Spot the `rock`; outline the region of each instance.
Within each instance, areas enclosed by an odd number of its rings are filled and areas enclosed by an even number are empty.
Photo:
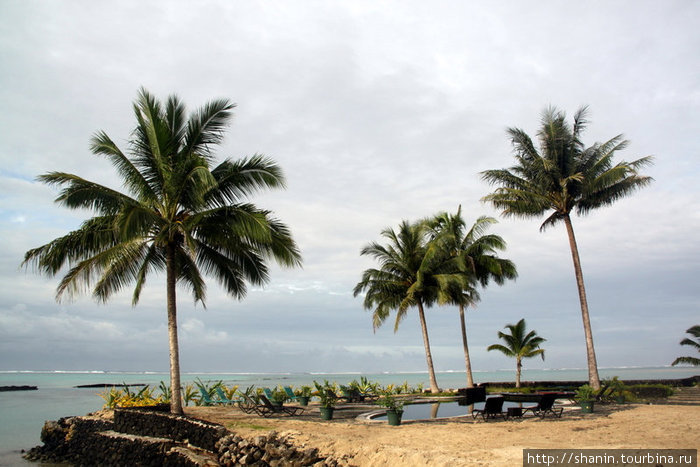
[[[258,447],[263,447],[265,444],[267,440],[267,437],[263,436],[256,436],[253,440],[253,444]]]

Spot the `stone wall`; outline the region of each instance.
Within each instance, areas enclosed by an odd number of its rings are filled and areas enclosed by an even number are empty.
[[[214,452],[216,442],[229,432],[223,426],[169,413],[164,413],[134,409],[117,409],[114,413],[114,429],[118,432],[143,436],[167,438],[181,442],[186,441],[190,444],[206,450]]]
[[[114,421],[93,417],[69,417],[46,422],[41,435],[43,446],[37,446],[24,455],[28,460],[50,462],[66,462],[79,466],[109,465],[116,466],[227,466],[251,465],[264,467],[295,466],[337,467],[350,465],[346,459],[336,459],[320,455],[317,449],[295,446],[291,440],[274,432],[248,439],[230,432],[222,426],[186,417],[136,409],[117,409],[114,415]]]
[[[244,438],[232,433],[221,439],[217,444],[217,449],[219,456],[219,464],[226,467],[248,465],[277,467],[281,466],[288,467],[300,467],[307,466],[330,467],[345,466],[349,465],[346,460],[329,458],[320,455],[318,449],[314,448],[301,449],[284,436],[279,435],[274,431],[264,435],[257,436],[252,439]]]

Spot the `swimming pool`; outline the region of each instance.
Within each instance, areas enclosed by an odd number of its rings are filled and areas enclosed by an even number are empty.
[[[426,420],[470,415],[474,409],[483,409],[485,402],[478,402],[471,405],[467,405],[459,401],[451,401],[449,402],[417,403],[405,405],[402,419],[403,421],[412,420]],[[522,407],[523,403],[504,401],[503,408],[504,412],[509,407]],[[387,420],[387,416],[385,413],[371,417],[371,420]],[[524,404],[526,406],[535,404]]]

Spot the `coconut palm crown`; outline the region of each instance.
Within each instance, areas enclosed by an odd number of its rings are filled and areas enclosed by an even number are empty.
[[[56,203],[71,209],[88,209],[96,213],[76,230],[26,253],[23,265],[34,265],[40,272],[52,276],[68,268],[57,288],[57,300],[91,289],[96,300],[104,302],[131,283],[135,284],[131,304],[137,304],[149,273],[165,271],[166,280],[171,382],[171,412],[182,414],[176,308],[176,284],[183,286],[191,292],[195,302],[205,303],[206,287],[203,275],[213,276],[228,294],[239,299],[246,295],[247,283],[260,286],[269,280],[268,260],[273,259],[283,266],[300,266],[301,256],[288,228],[268,211],[260,209],[246,200],[257,191],[284,187],[282,170],[271,159],[258,155],[238,160],[227,159],[216,165],[213,150],[221,141],[235,105],[226,100],[214,100],[187,117],[183,103],[174,95],[162,103],[142,88],[134,104],[134,111],[137,122],[126,151],[122,151],[104,131],[97,132],[90,141],[93,154],[111,161],[123,184],[124,191],[119,191],[69,173],[51,172],[39,177],[39,181],[62,188]]]
[[[614,162],[614,155],[629,144],[620,134],[605,142],[586,147],[581,140],[581,135],[587,124],[587,107],[583,107],[576,112],[572,127],[567,123],[565,114],[550,106],[543,113],[539,133],[539,151],[532,140],[523,130],[516,128],[507,129],[513,146],[516,164],[508,169],[482,171],[482,178],[491,184],[500,185],[495,191],[482,199],[502,211],[503,216],[530,217],[539,217],[549,212],[541,227],[541,231],[562,221],[566,225],[578,288],[586,344],[590,385],[597,390],[600,386],[583,276],[578,250],[570,215],[573,211],[582,216],[595,209],[610,205],[618,200],[651,183],[653,178],[639,174],[640,169],[652,163],[650,155],[631,162]]]
[[[454,295],[450,297],[450,303],[459,306],[460,322],[468,388],[474,386],[466,329],[465,310],[470,305],[475,307],[481,298],[478,289],[479,284],[483,289],[492,281],[502,286],[506,279],[514,279],[518,276],[515,264],[510,260],[498,257],[498,252],[506,249],[506,241],[501,237],[494,234],[486,234],[489,227],[497,222],[494,218],[483,216],[479,217],[469,229],[462,215],[460,205],[455,215],[446,212],[440,213],[433,218],[426,221],[430,230],[431,243],[444,251],[448,255],[461,258],[462,272],[465,276],[466,287],[460,290],[455,290]]]
[[[446,257],[443,250],[429,247],[427,243],[427,230],[424,222],[412,223],[403,220],[396,231],[388,227],[380,234],[389,241],[386,246],[373,242],[362,248],[361,255],[372,257],[380,263],[379,268],[371,268],[364,271],[361,281],[354,288],[355,297],[365,291],[364,307],[369,310],[373,310],[373,326],[375,330],[382,325],[395,309],[396,313],[394,330],[397,331],[400,323],[405,317],[409,309],[415,307],[418,311],[430,380],[431,392],[438,392],[439,388],[436,381],[424,310],[439,301],[445,303],[449,301],[453,290],[461,290],[468,285],[460,271],[459,258]]]
[[[487,347],[487,351],[497,350],[507,356],[516,358],[516,387],[520,387],[521,380],[522,358],[531,358],[539,355],[544,361],[544,350],[539,347],[546,339],[539,337],[535,330],[531,331],[526,334],[526,324],[523,318],[514,325],[510,324],[504,326],[511,332],[509,334],[499,331],[497,336],[504,341],[504,344],[494,344]]]
[[[700,353],[700,325],[694,325],[685,332],[689,334],[694,338],[685,338],[680,341],[680,345],[686,345],[692,348],[694,348]],[[673,361],[672,366],[679,364],[686,364],[694,366],[700,366],[700,358],[696,357],[687,356],[683,356],[677,358]]]

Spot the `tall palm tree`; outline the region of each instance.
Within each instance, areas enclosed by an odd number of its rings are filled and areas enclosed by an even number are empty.
[[[439,244],[448,254],[462,259],[461,263],[464,267],[463,273],[466,277],[466,287],[461,290],[457,290],[450,302],[459,306],[460,323],[468,389],[474,386],[466,329],[465,310],[468,306],[475,306],[481,300],[477,289],[479,285],[486,287],[491,279],[501,286],[508,279],[515,279],[517,275],[516,267],[512,261],[498,257],[498,251],[504,251],[507,245],[501,236],[485,233],[491,225],[497,223],[494,218],[483,216],[479,217],[466,233],[466,223],[461,214],[461,205],[456,214],[440,213],[429,221],[432,242]]]
[[[540,355],[544,361],[544,350],[539,347],[546,339],[538,336],[534,330],[526,334],[526,324],[523,318],[514,325],[510,323],[504,327],[510,330],[510,335],[499,331],[497,336],[504,341],[504,345],[498,344],[489,345],[487,351],[497,350],[507,356],[516,358],[516,387],[520,387],[521,380],[522,358],[531,358]]]
[[[695,338],[695,341],[691,338],[685,338],[680,341],[680,345],[687,345],[695,349],[700,353],[700,325],[695,325],[688,329],[686,332]],[[687,364],[695,366],[700,366],[700,358],[688,356],[684,356],[676,358],[673,362],[672,366],[679,364]]]
[[[373,309],[373,326],[375,330],[383,324],[393,310],[396,310],[395,333],[410,308],[416,307],[418,311],[430,380],[431,393],[439,392],[439,388],[436,380],[424,310],[439,300],[445,300],[446,290],[452,282],[462,283],[463,279],[457,272],[457,268],[450,265],[451,259],[443,258],[438,250],[428,248],[426,244],[426,232],[425,224],[420,222],[414,224],[404,221],[399,225],[398,232],[388,227],[380,234],[390,242],[386,246],[373,242],[363,248],[360,254],[372,257],[380,263],[380,267],[364,270],[361,281],[354,287],[354,296],[366,291],[363,305],[367,309]]]
[[[508,131],[515,151],[516,165],[508,169],[482,171],[482,179],[501,186],[482,200],[490,202],[506,216],[539,217],[548,211],[552,211],[542,224],[540,231],[561,221],[566,225],[574,267],[580,302],[587,351],[589,384],[597,390],[600,385],[582,270],[576,241],[570,215],[574,210],[580,215],[586,214],[595,209],[610,205],[616,201],[651,183],[652,177],[640,175],[639,170],[653,161],[651,157],[644,157],[631,162],[612,162],[616,152],[625,148],[628,143],[620,134],[605,142],[585,147],[580,138],[586,126],[587,107],[583,107],[575,114],[573,127],[567,125],[564,113],[551,107],[543,112],[541,129],[538,133],[540,147],[539,152],[530,137],[521,129],[511,127]]]
[[[149,273],[164,270],[166,279],[171,388],[171,412],[182,413],[176,304],[176,284],[184,285],[192,294],[195,302],[205,304],[206,288],[202,274],[214,276],[230,296],[240,299],[247,293],[246,283],[258,285],[269,281],[268,259],[274,259],[283,266],[300,266],[301,256],[288,228],[268,211],[257,208],[246,200],[256,191],[284,187],[283,171],[272,160],[259,155],[234,161],[227,159],[215,166],[213,150],[221,141],[235,105],[226,100],[213,100],[187,118],[184,104],[174,95],[163,104],[142,88],[134,104],[137,123],[125,153],[101,130],[92,137],[91,148],[94,155],[108,158],[123,181],[124,193],[69,173],[51,172],[39,177],[42,182],[63,188],[55,202],[70,209],[91,209],[97,214],[83,223],[80,228],[26,253],[23,265],[33,264],[40,272],[53,276],[67,266],[68,270],[57,288],[57,300],[91,288],[94,297],[101,303],[130,283],[135,283],[131,304],[136,305]]]

